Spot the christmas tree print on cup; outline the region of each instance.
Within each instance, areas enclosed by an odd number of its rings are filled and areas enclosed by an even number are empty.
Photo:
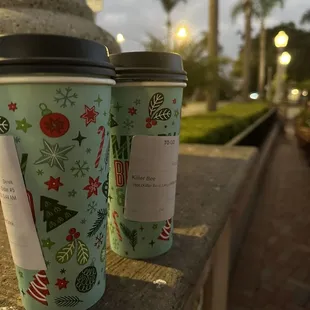
[[[3,137],[12,136],[14,140],[26,193],[28,198],[31,227],[37,231],[39,243],[46,266],[46,271],[41,268],[30,270],[16,265],[16,272],[23,305],[26,310],[51,310],[64,309],[87,310],[98,302],[104,294],[106,283],[105,277],[107,214],[108,196],[108,170],[107,159],[109,155],[109,114],[111,98],[111,88],[115,71],[108,58],[106,48],[94,42],[75,38],[50,35],[16,35],[0,37],[0,90],[4,104],[0,109],[0,148],[5,147]],[[11,65],[2,65],[3,54],[11,55]],[[28,66],[22,66],[25,56]],[[15,49],[16,55],[6,52]],[[0,161],[0,165],[5,167],[6,163]],[[24,51],[21,56],[18,51]],[[47,71],[42,74],[42,68]]]
[[[166,147],[172,149],[171,154],[177,162],[178,150],[178,138],[180,131],[180,123],[183,89],[186,85],[187,78],[182,66],[182,60],[178,55],[167,53],[134,52],[111,55],[111,62],[115,65],[117,73],[116,85],[112,91],[112,103],[109,123],[111,128],[110,139],[109,208],[109,235],[111,249],[121,256],[138,259],[150,258],[163,254],[171,248],[173,241],[173,223],[176,177],[176,164],[171,171],[170,156],[168,160],[163,145],[158,147],[158,143],[166,143]],[[161,180],[167,189],[166,193],[160,190],[158,170],[170,170]],[[162,198],[169,193],[170,200]],[[155,148],[150,153],[149,148]],[[155,153],[158,157],[156,162]]]

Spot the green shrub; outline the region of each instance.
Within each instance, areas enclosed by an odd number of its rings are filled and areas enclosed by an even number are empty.
[[[180,139],[181,143],[190,143],[213,144],[224,144],[240,133],[265,113],[267,112],[268,106],[264,103],[232,103],[225,106],[215,112],[210,112],[204,115],[193,116],[191,117],[186,117],[182,119],[181,135]]]

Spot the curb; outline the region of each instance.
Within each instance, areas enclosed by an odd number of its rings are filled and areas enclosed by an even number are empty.
[[[273,108],[264,114],[251,125],[244,130],[239,134],[223,145],[226,146],[237,146],[237,144],[241,141],[258,127],[266,120],[270,117],[275,113],[276,113],[277,108]]]
[[[241,187],[232,207],[232,214],[233,226],[231,246],[231,273],[233,273],[236,265],[236,262],[239,251],[242,246],[252,219],[252,216],[255,210],[255,200],[259,192],[259,187],[258,185],[262,178],[264,170],[267,166],[269,158],[274,148],[278,137],[281,132],[281,125],[277,122],[276,122],[258,153],[252,168],[245,183]]]

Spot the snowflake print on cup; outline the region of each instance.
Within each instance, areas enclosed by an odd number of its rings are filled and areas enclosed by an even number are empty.
[[[85,125],[87,126],[91,123],[96,123],[96,117],[100,114],[95,110],[95,106],[91,107],[91,108],[86,105],[83,107],[85,108],[85,112],[80,117],[85,120]]]
[[[88,161],[83,161],[77,160],[74,165],[71,169],[73,176],[77,178],[78,177],[85,177],[87,172],[88,172],[90,168],[87,162]]]
[[[0,117],[0,134],[5,134],[9,131],[10,127],[10,123],[9,122],[5,117],[1,116]]]
[[[168,108],[164,108],[160,109],[164,102],[164,95],[161,93],[155,93],[151,98],[149,104],[148,110],[149,112],[149,116],[146,120],[146,128],[151,128],[156,125],[157,125],[157,121],[166,121],[170,119],[172,114],[171,110]]]
[[[74,147],[75,146],[68,146],[62,147],[57,143],[53,145],[44,139],[43,140],[44,149],[40,149],[41,157],[33,163],[36,165],[44,164],[48,164],[51,168],[55,166],[59,169],[63,171],[65,171],[64,161],[68,161],[67,153],[71,151]]]
[[[73,107],[75,106],[75,99],[79,98],[78,97],[78,95],[74,92],[73,91],[71,87],[68,87],[63,90],[60,88],[56,90],[56,96],[54,97],[54,101],[57,103],[61,103],[60,107],[65,108],[66,108],[69,103],[71,107]]]
[[[97,196],[98,194],[98,189],[102,184],[103,183],[99,182],[99,177],[98,177],[95,179],[94,179],[91,177],[89,177],[89,184],[82,189],[88,191],[88,192],[87,198],[89,198],[93,195]]]

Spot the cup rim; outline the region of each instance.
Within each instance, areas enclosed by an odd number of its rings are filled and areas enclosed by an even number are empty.
[[[103,76],[102,78],[97,77],[69,76],[60,76],[56,75],[50,76],[43,76],[39,75],[35,76],[27,75],[22,75],[20,76],[0,76],[0,85],[7,84],[66,84],[64,83],[71,84],[87,84],[106,85],[113,86],[116,82],[108,77]]]
[[[183,82],[179,82],[159,81],[138,81],[126,82],[128,81],[120,82],[118,80],[114,87],[178,87],[185,88],[187,85],[187,83]]]

